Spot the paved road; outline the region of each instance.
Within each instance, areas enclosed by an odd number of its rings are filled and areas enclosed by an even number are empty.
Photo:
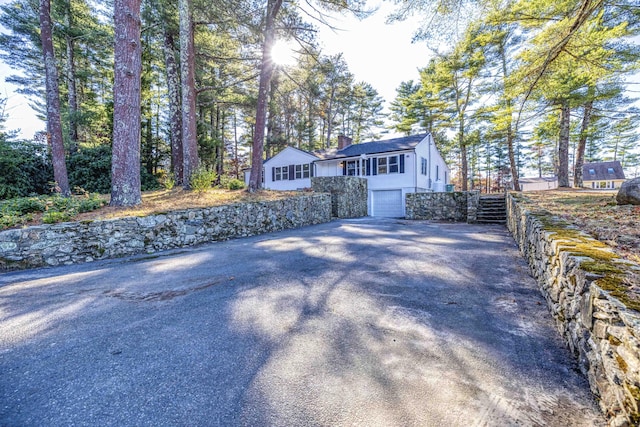
[[[503,227],[367,219],[344,221],[171,252],[160,255],[0,275],[0,426],[53,426],[82,425],[152,426],[169,425],[271,426],[353,425],[358,426],[585,426],[604,424],[585,382],[555,330],[547,309],[513,242]]]

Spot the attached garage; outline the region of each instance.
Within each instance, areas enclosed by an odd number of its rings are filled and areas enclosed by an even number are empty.
[[[400,218],[405,216],[404,211],[404,201],[402,195],[402,190],[398,189],[399,190],[376,190],[371,192],[372,199],[371,204],[372,210],[371,215],[375,217],[385,217]]]

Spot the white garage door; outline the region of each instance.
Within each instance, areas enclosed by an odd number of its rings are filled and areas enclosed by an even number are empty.
[[[376,191],[372,191],[372,216],[379,217],[404,217],[404,201],[402,197],[402,190],[380,190]]]

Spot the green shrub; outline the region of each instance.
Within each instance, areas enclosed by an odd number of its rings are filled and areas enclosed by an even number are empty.
[[[217,175],[215,172],[202,167],[192,173],[190,179],[190,186],[192,190],[201,193],[211,189],[213,183],[216,179]]]
[[[163,187],[167,190],[172,190],[175,186],[175,180],[174,176],[170,173],[167,173],[159,179]]]
[[[86,197],[77,199],[78,203],[77,208],[78,213],[90,212],[99,208],[107,204],[106,200],[102,199],[96,194],[91,194]]]
[[[62,211],[74,208],[76,204],[75,200],[70,197],[63,197],[59,195],[54,195],[47,201],[47,209],[58,211]]]
[[[20,215],[36,212],[42,212],[45,208],[46,205],[42,197],[26,197],[24,198],[18,198],[9,200],[6,204],[7,208],[8,208],[13,212]]]
[[[53,223],[70,220],[79,213],[92,211],[104,206],[107,202],[96,194],[90,194],[82,191],[82,195],[65,198],[58,195],[50,196],[43,196],[23,198],[17,198],[0,202],[0,229],[18,226],[27,222],[33,220],[32,212],[44,212],[42,220],[45,223]]]
[[[48,211],[43,215],[42,219],[43,223],[50,224],[60,222],[69,221],[72,216],[70,213],[66,212],[52,211]]]
[[[111,190],[111,162],[112,158],[111,147],[108,145],[100,145],[96,147],[82,147],[75,153],[70,156],[68,165],[70,185],[81,187],[92,193],[108,194]],[[160,188],[158,177],[148,172],[145,168],[141,167],[141,191],[154,190]]]
[[[0,200],[27,196],[31,194],[46,194],[48,189],[47,183],[53,179],[53,171],[49,153],[46,145],[22,141],[6,141],[0,137]]]
[[[18,215],[11,213],[6,213],[0,212],[0,230],[8,228],[17,226],[25,223],[33,219],[33,216],[30,214],[22,215]]]
[[[70,155],[68,159],[69,183],[72,188],[77,186],[94,193],[108,194],[111,189],[111,147],[108,145],[100,145],[95,147],[82,147],[76,152]]]
[[[245,184],[242,180],[236,179],[232,179],[227,182],[227,183],[226,187],[230,190],[240,190],[245,188]]]
[[[144,191],[157,190],[161,188],[161,185],[158,176],[152,174],[148,172],[145,168],[141,168],[141,190]]]

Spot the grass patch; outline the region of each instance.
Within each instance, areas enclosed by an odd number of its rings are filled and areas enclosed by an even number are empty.
[[[533,192],[517,198],[519,202],[534,216],[541,222],[544,230],[551,233],[550,238],[560,243],[563,250],[574,256],[587,258],[580,261],[580,268],[599,277],[594,283],[630,309],[640,312],[640,296],[628,282],[630,277],[635,277],[627,264],[619,261],[626,259],[636,262],[640,261],[640,220],[640,208],[629,206],[616,206],[614,195],[574,190]]]
[[[518,194],[513,192],[518,201],[537,216],[549,231],[557,232],[560,237],[581,239],[578,235],[581,231],[593,237],[610,248],[621,257],[640,264],[640,206],[624,205],[619,207],[615,200],[615,193],[609,192],[569,189],[561,190],[530,192]]]

